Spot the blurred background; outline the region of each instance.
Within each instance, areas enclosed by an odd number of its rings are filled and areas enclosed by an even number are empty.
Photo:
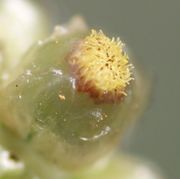
[[[148,108],[142,118],[132,131],[130,131],[125,140],[122,146],[123,150],[152,161],[158,165],[169,179],[180,179],[180,78],[180,0],[120,0],[66,0],[35,0],[39,2],[51,20],[52,30],[54,25],[63,23],[69,20],[73,15],[80,14],[86,19],[90,27],[97,29],[103,29],[104,32],[110,36],[120,37],[128,46],[131,50],[135,59],[144,66],[152,76],[152,95],[151,95]]]

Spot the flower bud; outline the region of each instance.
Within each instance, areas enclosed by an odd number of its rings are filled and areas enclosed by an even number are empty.
[[[46,23],[44,16],[39,8],[35,6],[32,2],[28,1],[20,0],[0,0],[0,22],[1,26],[0,31],[0,81],[6,81],[9,77],[9,73],[18,65],[20,60],[25,52],[34,42],[39,40],[39,38],[44,38],[47,30]]]
[[[89,31],[82,27],[70,26],[56,28],[55,33],[49,38],[36,44],[27,54],[23,60],[20,68],[9,85],[0,91],[0,118],[6,127],[8,128],[33,151],[39,154],[52,163],[62,168],[69,169],[74,169],[86,166],[94,162],[108,153],[118,144],[119,140],[122,136],[122,133],[137,116],[141,110],[144,102],[145,87],[143,88],[143,81],[135,65],[132,65],[121,41],[109,38],[101,31]],[[144,92],[140,91],[144,89]]]

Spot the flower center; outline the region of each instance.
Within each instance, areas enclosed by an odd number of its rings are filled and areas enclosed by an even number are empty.
[[[119,101],[122,97],[127,95],[126,89],[132,79],[132,74],[131,72],[132,64],[129,64],[127,55],[124,51],[122,42],[118,39],[117,40],[108,38],[102,31],[97,32],[93,29],[90,34],[81,41],[72,53],[69,62],[74,76],[76,80],[76,86],[78,91],[90,93],[88,94],[97,101],[102,102],[112,102]]]

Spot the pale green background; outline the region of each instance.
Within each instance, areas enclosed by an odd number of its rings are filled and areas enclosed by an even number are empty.
[[[106,0],[45,0],[38,0],[47,12],[51,19],[53,25],[67,21],[72,16],[76,14],[82,14],[86,19],[90,26],[97,29],[101,28],[107,33],[113,36],[120,36],[129,46],[137,60],[144,65],[152,74],[153,80],[152,95],[148,109],[142,119],[133,131],[128,136],[124,143],[124,149],[140,156],[150,159],[160,166],[169,179],[180,179],[180,78],[180,5],[180,0]]]

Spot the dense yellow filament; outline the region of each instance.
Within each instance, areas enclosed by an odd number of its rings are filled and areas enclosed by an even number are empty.
[[[82,86],[87,84],[91,87],[88,88],[93,89],[90,92],[93,90],[96,90],[96,95],[100,96],[104,94],[110,95],[113,99],[119,96],[126,95],[125,89],[131,80],[133,79],[131,71],[132,65],[128,61],[128,55],[124,52],[122,43],[119,39],[115,40],[114,38],[111,39],[106,36],[101,30],[98,32],[94,30],[91,30],[91,34],[86,37],[79,45],[79,50],[73,54],[73,59],[71,62],[71,64],[76,66],[75,74],[79,81],[78,82],[83,89],[87,89]],[[84,90],[79,89],[82,91]]]

